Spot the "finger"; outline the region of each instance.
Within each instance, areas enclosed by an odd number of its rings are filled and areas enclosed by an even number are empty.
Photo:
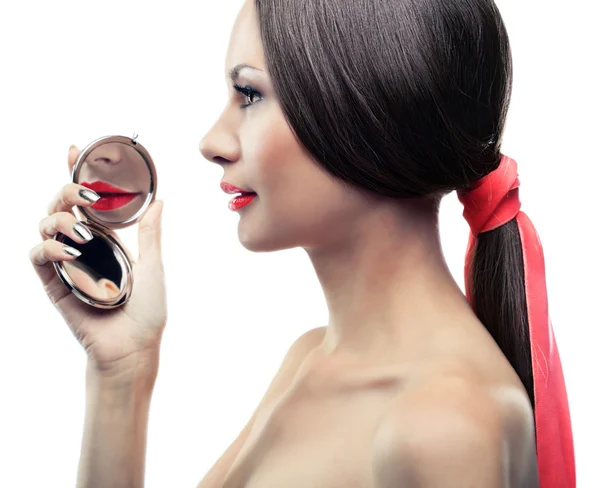
[[[75,145],[71,145],[68,152],[68,164],[69,174],[71,174],[76,161],[79,156],[81,152]]]
[[[79,222],[73,214],[65,212],[58,212],[42,219],[39,225],[39,232],[43,239],[51,239],[59,232],[69,237],[80,244],[88,243],[93,237],[92,233],[83,223]]]
[[[29,256],[35,270],[46,290],[51,300],[56,303],[68,294],[68,289],[60,284],[61,281],[55,269],[53,262],[58,261],[74,261],[77,257],[64,250],[70,247],[55,240],[50,239],[42,242],[30,250]],[[76,254],[77,250],[70,248],[74,254]]]
[[[71,261],[76,259],[81,255],[80,251],[58,241],[53,239],[49,239],[40,243],[31,249],[29,255],[30,260],[35,267],[43,267],[52,262],[59,261]]]
[[[74,206],[81,206],[90,207],[100,199],[100,195],[93,191],[81,185],[74,183],[68,183],[59,191],[48,206],[48,216],[58,212],[70,212]]]
[[[146,259],[146,257],[157,259],[160,263],[161,259],[161,228],[163,201],[157,199],[150,207],[140,222],[138,231],[139,253],[139,259]]]

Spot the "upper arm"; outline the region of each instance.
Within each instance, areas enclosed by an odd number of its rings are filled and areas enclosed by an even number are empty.
[[[511,447],[523,439],[509,439],[506,433],[511,430],[507,424],[514,415],[507,415],[501,404],[484,390],[461,379],[446,379],[446,384],[439,383],[410,393],[395,404],[378,431],[378,442],[373,460],[377,488],[417,487],[422,488],[457,488],[470,487],[503,488],[521,486],[538,486],[524,481],[524,476],[530,476],[530,471],[525,473],[511,465]]]
[[[222,484],[251,430],[257,415],[262,405],[280,396],[290,384],[302,362],[308,353],[322,341],[325,333],[325,327],[317,327],[306,332],[296,339],[287,351],[277,372],[268,387],[264,395],[247,423],[239,434],[203,478],[196,488],[221,488]]]

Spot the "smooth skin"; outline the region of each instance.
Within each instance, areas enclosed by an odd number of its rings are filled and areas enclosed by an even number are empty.
[[[199,488],[351,487],[370,488],[537,487],[537,474],[532,412],[524,388],[500,350],[474,314],[450,272],[442,254],[438,232],[436,204],[427,200],[391,201],[347,187],[323,171],[299,145],[285,119],[269,79],[253,0],[247,0],[235,20],[225,62],[226,72],[239,63],[248,63],[260,70],[242,69],[238,83],[255,87],[262,96],[249,98],[234,90],[230,81],[226,107],[199,145],[204,158],[223,167],[225,181],[259,194],[249,206],[239,210],[238,237],[247,249],[258,252],[302,247],[307,253],[323,289],[329,311],[329,324],[308,330],[291,345],[264,396],[244,428],[200,482]],[[44,241],[31,251],[31,259],[49,296],[89,355],[86,418],[78,480],[78,487],[143,487],[148,407],[158,367],[159,343],[166,320],[160,240],[161,203],[155,204],[140,223],[140,255],[133,271],[139,284],[124,308],[108,313],[89,308],[71,296],[55,274],[50,261],[67,259],[51,238],[57,230],[79,240],[71,231],[74,220],[69,208],[84,203],[77,196],[76,185],[66,185],[50,206],[49,215],[40,224]],[[69,152],[69,168],[79,153],[74,149]]]
[[[80,197],[78,193],[82,186],[71,182],[60,190],[48,207],[48,216],[41,220],[39,228],[43,241],[31,250],[30,258],[50,299],[59,311],[72,332],[80,341],[88,354],[97,364],[100,369],[112,368],[115,364],[133,359],[140,351],[156,351],[167,317],[161,248],[160,221],[163,201],[155,201],[139,224],[139,255],[137,261],[126,251],[134,264],[133,271],[136,286],[127,304],[114,310],[99,310],[85,304],[68,291],[55,272],[52,261],[77,259],[62,253],[62,244],[52,238],[59,231],[79,243],[86,243],[72,229],[77,220],[71,208],[77,205],[89,207],[93,204]],[[68,168],[70,172],[80,152],[75,146],[68,153]],[[109,234],[121,243],[114,231]]]
[[[259,194],[251,204],[239,210],[238,237],[247,250],[261,252],[303,247],[322,286],[330,314],[319,345],[309,351],[283,394],[259,407],[253,426],[244,430],[221,462],[225,466],[234,458],[224,477],[215,476],[201,482],[200,488],[340,487],[419,488],[486,487],[537,487],[537,473],[532,408],[519,378],[471,308],[449,270],[441,249],[436,202],[431,199],[395,200],[368,194],[343,184],[321,169],[296,139],[283,114],[268,73],[254,0],[245,0],[233,26],[225,61],[225,78],[230,90],[228,103],[199,146],[204,158],[224,168],[223,180]],[[236,81],[242,87],[250,86],[260,94],[248,96],[235,90],[227,75],[233,67],[243,63],[255,68],[242,68]]]
[[[126,251],[133,264],[134,286],[130,299],[125,305],[113,310],[96,309],[82,302],[68,291],[54,270],[53,261],[72,261],[76,258],[62,252],[62,244],[52,238],[59,231],[79,243],[86,242],[74,232],[73,225],[78,221],[72,210],[75,205],[88,206],[94,204],[78,196],[81,185],[70,183],[61,188],[48,207],[48,215],[40,221],[39,228],[43,241],[30,250],[30,259],[50,300],[61,314],[65,322],[87,353],[86,415],[77,483],[77,487],[120,487],[143,486],[146,437],[149,404],[158,368],[159,345],[167,319],[167,313],[161,247],[161,217],[163,201],[155,201],[139,224],[139,255],[137,261]],[[68,167],[69,175],[80,151],[73,145],[68,152]]]

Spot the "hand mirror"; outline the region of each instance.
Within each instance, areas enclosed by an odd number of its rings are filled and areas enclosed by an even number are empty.
[[[127,227],[139,221],[155,199],[157,186],[156,169],[148,152],[136,139],[122,136],[108,136],[97,139],[84,148],[73,166],[72,181],[96,192],[101,198],[90,207],[76,206],[84,218],[80,218],[92,233],[94,239],[81,245],[62,233],[56,234],[55,239],[80,251],[82,255],[72,261],[58,261],[53,263],[60,278],[76,297],[94,307],[108,309],[124,305],[130,297],[133,285],[132,263],[121,245],[108,231]]]

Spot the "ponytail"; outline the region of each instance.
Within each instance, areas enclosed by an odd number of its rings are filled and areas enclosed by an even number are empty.
[[[516,219],[512,220],[493,230],[478,235],[473,253],[470,276],[472,300],[472,309],[494,339],[523,383],[535,413],[535,407],[531,347],[525,290],[522,244]]]
[[[502,154],[498,167],[466,190],[458,190],[458,198],[464,206],[463,214],[471,229],[465,261],[465,289],[467,298],[479,319],[486,327],[521,379],[530,399],[534,413],[537,457],[540,488],[575,488],[575,463],[569,407],[560,359],[548,311],[544,256],[539,236],[527,215],[520,210],[519,184],[516,161]]]

